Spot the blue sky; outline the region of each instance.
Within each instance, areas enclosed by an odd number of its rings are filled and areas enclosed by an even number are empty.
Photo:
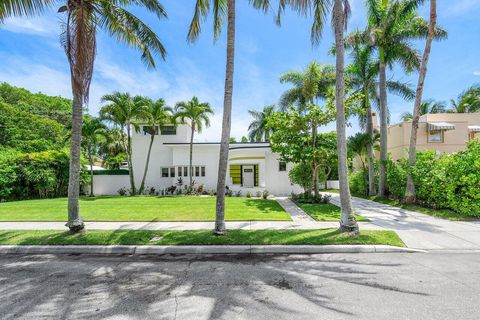
[[[100,106],[100,97],[115,90],[165,99],[172,107],[177,101],[190,99],[194,94],[204,101],[210,102],[216,111],[211,127],[207,129],[198,137],[199,141],[218,141],[220,136],[225,62],[225,32],[217,43],[213,44],[211,19],[203,25],[203,33],[196,44],[186,43],[186,35],[195,0],[162,0],[170,18],[161,21],[139,9],[132,9],[147,22],[158,34],[169,52],[165,63],[158,59],[157,70],[149,71],[141,63],[137,52],[115,42],[101,31],[98,37],[98,52],[91,92],[89,112],[96,115]],[[334,41],[329,23],[325,29],[321,45],[313,48],[309,41],[309,31],[311,20],[289,12],[284,16],[281,29],[276,26],[272,14],[265,15],[249,7],[247,0],[237,0],[237,38],[232,135],[238,139],[246,133],[250,118],[246,110],[255,109],[277,102],[281,94],[289,86],[280,84],[278,80],[281,73],[290,70],[300,70],[313,60],[323,63],[333,63],[335,59],[326,53]],[[62,15],[52,11],[41,17],[30,19],[10,19],[0,27],[0,80],[38,92],[71,97],[69,73],[66,59],[58,39]],[[449,40],[434,43],[426,83],[424,97],[447,101],[455,97],[468,86],[480,82],[480,22],[480,0],[458,0],[454,1],[439,1],[438,8],[439,24],[449,31]],[[363,0],[351,0],[353,11],[348,31],[363,27],[366,22]],[[388,96],[393,122],[397,121],[401,113],[412,110],[412,103],[403,101],[393,96]],[[389,77],[416,85],[417,74],[407,75],[396,69],[389,73]],[[349,135],[358,130],[356,120],[352,119]],[[428,10],[425,5],[419,12],[427,18]],[[424,44],[418,41],[417,46],[422,51]],[[330,130],[334,128],[332,124],[323,130]]]

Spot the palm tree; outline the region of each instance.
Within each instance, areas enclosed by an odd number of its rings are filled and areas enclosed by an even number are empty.
[[[451,105],[452,107],[451,112],[458,113],[465,113],[480,112],[480,85],[474,85],[469,88],[461,93],[456,100],[451,99]]]
[[[376,0],[367,0],[368,18],[368,25],[366,30],[355,32],[347,38],[347,43],[363,43],[377,49],[379,56],[379,80],[380,84],[379,93],[380,117],[381,145],[380,157],[379,184],[378,196],[384,196],[386,187],[387,136],[388,118],[387,95],[387,78],[386,71],[387,67],[392,68],[395,62],[399,62],[407,72],[411,72],[420,68],[420,58],[410,41],[416,39],[422,39],[428,36],[428,24],[424,19],[417,15],[416,11],[423,0],[406,0],[402,1]],[[446,37],[446,32],[440,29],[435,29],[435,38],[442,38]]]
[[[96,49],[96,35],[98,29],[104,29],[117,40],[141,51],[141,59],[150,69],[155,67],[154,56],[158,54],[164,58],[165,54],[165,49],[155,33],[143,22],[125,8],[134,5],[140,5],[160,18],[166,17],[166,12],[158,0],[126,0],[122,1],[88,0],[79,1],[73,0],[61,0],[64,4],[57,11],[66,15],[66,20],[63,26],[63,31],[61,39],[70,65],[73,98],[72,121],[72,132],[68,195],[68,220],[67,225],[73,233],[84,228],[84,224],[79,213],[80,150],[83,109],[88,101],[91,81],[93,72]]]
[[[6,18],[16,16],[30,16],[37,15],[43,12],[47,8],[51,6],[55,0],[2,0],[0,3],[0,22],[3,22]]]
[[[333,0],[333,25],[335,36],[336,65],[335,92],[336,118],[337,133],[338,161],[338,168],[340,187],[340,198],[342,215],[340,223],[340,231],[358,233],[358,225],[354,217],[352,208],[350,191],[348,183],[347,150],[345,123],[345,89],[344,66],[345,54],[344,31],[350,11],[348,0]],[[313,13],[314,20],[311,29],[311,40],[314,45],[318,45],[320,41],[322,33],[324,21],[331,4],[330,0],[285,0],[280,3],[281,10],[288,4],[295,10],[304,15]]]
[[[141,116],[141,121],[146,123],[147,127],[143,130],[147,129],[147,133],[150,134],[150,140],[145,167],[141,183],[138,193],[142,194],[145,188],[145,182],[149,165],[150,158],[151,154],[151,150],[154,142],[155,136],[159,131],[159,127],[166,124],[171,123],[171,117],[172,109],[166,105],[164,100],[160,99],[155,102],[149,99],[146,99],[145,102],[146,107]]]
[[[255,119],[249,124],[248,131],[249,129],[249,138],[251,142],[269,141],[272,130],[271,128],[267,128],[267,120],[275,111],[275,105],[265,106],[262,111],[248,110],[249,114]]]
[[[98,118],[87,116],[84,120],[82,128],[82,146],[86,152],[89,163],[90,169],[90,175],[91,179],[90,184],[90,196],[93,197],[94,196],[93,179],[93,166],[94,162],[93,158],[98,152],[99,147],[106,138],[107,132],[107,128]]]
[[[349,137],[347,144],[348,150],[352,157],[358,156],[362,164],[363,169],[366,169],[364,159],[366,155],[368,158],[368,150],[369,146],[375,147],[378,142],[380,137],[378,132],[374,132],[372,136],[367,133],[359,132],[353,136]]]
[[[176,121],[178,119],[180,123],[189,125],[191,130],[190,144],[189,167],[189,185],[193,188],[193,183],[192,179],[193,173],[193,168],[192,164],[193,158],[193,143],[195,131],[196,132],[200,133],[205,125],[205,127],[210,127],[210,116],[214,114],[214,112],[209,103],[200,103],[197,97],[193,97],[190,101],[184,102],[178,102],[175,107],[175,111],[174,118]]]
[[[352,45],[351,53],[353,62],[346,69],[349,84],[353,90],[353,94],[358,93],[362,93],[362,113],[359,115],[360,125],[370,137],[372,140],[374,136],[373,127],[373,119],[372,106],[378,106],[378,93],[379,83],[377,79],[379,72],[379,62],[373,58],[374,51],[370,46],[362,45]],[[367,149],[369,195],[372,196],[376,194],[374,163],[374,155],[373,144],[368,144]],[[407,84],[396,81],[387,81],[387,90],[401,96],[405,99],[413,99],[414,93]]]
[[[225,230],[224,214],[225,210],[225,196],[226,178],[229,148],[229,142],[231,127],[231,122],[233,87],[234,63],[235,39],[235,0],[203,0],[196,2],[194,14],[190,26],[188,34],[188,41],[193,42],[197,40],[201,31],[201,22],[207,18],[211,7],[213,10],[213,16],[214,38],[216,41],[220,35],[226,20],[227,22],[227,43],[226,64],[225,83],[222,126],[217,187],[216,216],[215,227],[214,232],[219,235],[224,234]],[[266,12],[270,9],[269,0],[248,0],[256,9],[260,9]]]
[[[434,101],[433,99],[429,99],[429,100],[424,101],[420,104],[420,108],[419,115],[431,114],[438,113],[443,113],[447,112],[447,109],[445,103],[441,101]],[[413,117],[412,113],[408,112],[404,112],[400,117],[402,121],[410,121],[414,118]]]
[[[294,86],[282,94],[279,104],[281,112],[287,110],[289,107],[294,106],[301,112],[305,111],[309,104],[313,104],[320,99],[326,99],[329,90],[335,83],[335,68],[331,65],[322,65],[315,61],[313,61],[302,71],[289,71],[282,74],[279,81],[283,84],[288,82]]]
[[[148,102],[146,98],[139,96],[132,97],[129,93],[114,92],[114,93],[105,95],[101,98],[102,103],[109,103],[100,108],[100,118],[112,123],[121,129],[122,139],[124,143],[124,150],[126,150],[127,159],[129,171],[131,191],[130,191],[131,195],[136,195],[137,191],[135,185],[135,181],[132,160],[132,140],[131,136],[133,127],[137,132],[139,129],[139,121],[145,113],[147,108]]]

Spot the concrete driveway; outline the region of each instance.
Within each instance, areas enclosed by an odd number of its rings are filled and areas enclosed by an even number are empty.
[[[469,222],[453,221],[446,220],[384,204],[356,197],[352,197],[352,203],[356,213],[368,218],[372,224],[376,225],[383,228],[396,231],[397,233],[409,248],[431,250],[480,250],[480,221]],[[339,206],[340,202],[338,194],[329,193],[332,197],[330,202]]]

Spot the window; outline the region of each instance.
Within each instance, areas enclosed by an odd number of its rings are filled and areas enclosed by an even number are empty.
[[[174,126],[168,125],[170,126],[161,126],[160,129],[161,135],[176,135],[176,127]]]
[[[200,175],[200,167],[199,166],[195,166],[195,177],[199,177]]]
[[[438,130],[434,131],[429,131],[428,138],[428,142],[441,143],[443,142],[443,131],[441,130]]]
[[[179,166],[178,169],[178,177],[182,177],[182,168],[184,167]]]
[[[206,170],[205,166],[202,166],[201,169],[201,176],[204,177],[206,176]]]
[[[183,174],[184,172],[184,177],[188,177],[188,167],[186,166],[184,166],[184,167],[183,171],[184,169]]]
[[[161,174],[162,178],[168,178],[169,176],[169,168],[162,168],[161,170]]]
[[[469,140],[472,140],[478,138],[476,137],[480,137],[480,132],[470,131],[469,134]]]
[[[159,131],[157,126],[151,127],[153,126],[144,126],[142,127],[143,131],[143,134],[146,135],[158,135]]]
[[[279,171],[286,171],[287,168],[285,167],[287,166],[286,162],[282,161],[280,161],[279,164]]]
[[[170,170],[170,177],[175,177],[175,167],[171,167]]]

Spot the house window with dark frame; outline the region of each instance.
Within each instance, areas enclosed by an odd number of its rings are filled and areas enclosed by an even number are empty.
[[[197,166],[195,168],[195,177],[199,177],[200,175],[200,168],[201,167]]]
[[[188,170],[189,170],[187,166],[184,166],[184,170],[183,168],[184,172],[183,170],[184,175],[182,176],[187,177],[190,176],[188,174]]]
[[[171,178],[175,177],[175,167],[171,167],[170,170],[170,177],[173,177]]]
[[[176,135],[176,127],[171,125],[166,125],[168,126],[161,126],[160,129],[161,135]]]
[[[201,176],[204,177],[206,176],[206,170],[205,166],[201,166]]]
[[[287,163],[283,161],[279,161],[279,171],[286,171],[287,169]]]
[[[178,177],[182,177],[182,168],[184,167],[179,166],[178,169]]]
[[[162,178],[168,178],[169,176],[169,168],[165,167],[163,168],[161,168],[161,174]]]

